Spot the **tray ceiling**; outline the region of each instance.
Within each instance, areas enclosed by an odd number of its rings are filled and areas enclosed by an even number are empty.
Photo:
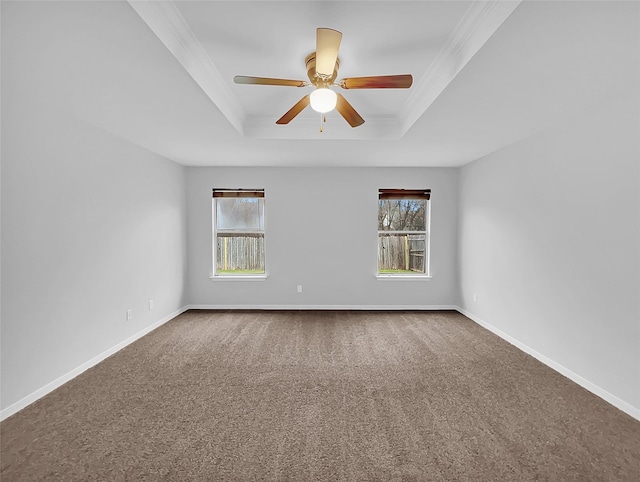
[[[130,0],[130,4],[220,110],[235,129],[245,137],[272,139],[392,139],[402,137],[518,5],[519,1],[395,2],[152,2]],[[319,134],[320,115],[308,108],[287,126],[278,126],[274,122],[312,88],[235,85],[233,75],[248,75],[306,80],[304,58],[315,49],[315,29],[322,26],[343,31],[338,78],[411,73],[415,79],[411,89],[351,90],[341,92],[365,119],[364,126],[350,128],[335,110],[327,116],[328,121],[323,133]]]
[[[579,118],[581,112],[614,96],[637,96],[640,50],[636,2],[514,1],[284,1],[204,1],[14,2],[4,0],[2,29],[20,40],[3,47],[3,84],[10,85],[13,71],[24,69],[18,90],[58,121],[73,117],[178,163],[191,166],[342,166],[365,167],[461,166],[560,123]],[[353,129],[335,113],[330,114],[323,133],[319,132],[319,115],[308,109],[285,127],[274,122],[311,88],[235,85],[234,74],[304,79],[304,57],[314,49],[316,27],[332,27],[343,31],[339,77],[412,73],[415,81],[409,90],[340,90],[366,121],[364,125]]]

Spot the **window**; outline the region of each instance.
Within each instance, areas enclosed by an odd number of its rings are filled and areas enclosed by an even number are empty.
[[[378,203],[378,276],[430,276],[429,255],[430,248],[429,243],[430,189],[418,190],[390,189],[380,189]]]
[[[264,222],[264,189],[213,189],[213,257],[214,261],[213,272],[214,276],[228,276],[265,275]]]

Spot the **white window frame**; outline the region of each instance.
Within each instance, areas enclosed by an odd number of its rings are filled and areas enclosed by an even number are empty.
[[[265,269],[264,273],[241,274],[242,273],[226,274],[222,274],[218,273],[217,260],[217,236],[218,232],[217,225],[217,214],[216,197],[212,197],[212,240],[211,244],[212,264],[210,279],[214,281],[263,281],[267,279],[267,250],[266,233],[267,229],[266,210],[266,194],[262,197],[263,201],[263,230],[233,230],[233,234],[250,234],[261,233],[263,237],[263,245],[265,264]],[[264,189],[225,189],[216,188],[212,191],[230,190],[228,191],[264,191]]]
[[[376,246],[378,246],[380,233],[388,234],[425,235],[425,273],[410,274],[400,273],[401,274],[387,273],[379,273],[379,266],[378,249],[376,249],[376,279],[384,281],[385,280],[432,280],[431,267],[431,245],[430,236],[431,230],[430,226],[431,222],[431,199],[423,199],[426,201],[425,212],[425,231],[391,231],[377,230]],[[380,192],[376,200],[380,201]]]

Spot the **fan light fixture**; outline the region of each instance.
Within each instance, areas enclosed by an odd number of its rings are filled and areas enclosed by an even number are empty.
[[[337,97],[336,93],[332,90],[328,88],[318,88],[310,94],[310,104],[313,110],[320,113],[326,113],[331,111],[336,108],[337,101]]]
[[[276,121],[277,125],[287,125],[306,108],[310,105],[314,111],[324,114],[335,109],[346,121],[353,128],[362,125],[365,121],[351,105],[344,96],[331,90],[330,87],[339,87],[343,89],[406,89],[412,86],[413,78],[411,74],[343,78],[336,83],[340,61],[338,54],[342,36],[341,32],[328,28],[316,28],[316,50],[305,57],[306,72],[310,81],[237,75],[233,78],[236,84],[299,87],[315,87],[315,91],[305,95],[282,116]],[[321,115],[321,126],[326,120],[326,116]]]

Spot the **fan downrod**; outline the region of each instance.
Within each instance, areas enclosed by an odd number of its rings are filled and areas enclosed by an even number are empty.
[[[313,85],[317,88],[327,88],[332,85],[334,85],[335,80],[337,77],[340,64],[340,59],[337,57],[336,62],[332,76],[329,78],[316,73],[316,52],[313,52],[305,58],[305,62],[307,70],[307,75],[312,85]]]

